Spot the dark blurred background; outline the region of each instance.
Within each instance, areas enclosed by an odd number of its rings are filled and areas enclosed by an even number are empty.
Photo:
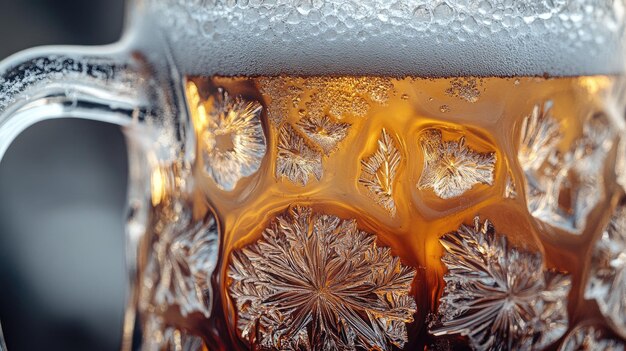
[[[9,351],[24,350],[119,350],[125,294],[123,215],[126,192],[127,164],[124,140],[119,128],[101,123],[77,120],[56,120],[35,125],[19,136],[0,163],[0,318]],[[124,5],[122,0],[0,0],[0,60],[20,50],[39,45],[59,44],[94,45],[115,42],[121,35]]]

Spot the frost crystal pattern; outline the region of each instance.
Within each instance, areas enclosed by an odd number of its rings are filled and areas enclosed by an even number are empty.
[[[342,141],[347,135],[351,124],[332,121],[330,117],[326,116],[319,117],[313,116],[306,116],[300,120],[297,124],[299,128],[309,139],[317,144],[323,151],[325,155],[328,155],[337,148],[338,143]]]
[[[553,103],[549,101],[541,105],[535,105],[531,114],[523,120],[521,128],[520,145],[518,155],[518,159],[524,170],[538,170],[551,155],[555,152],[555,148],[561,137],[559,123],[553,119],[550,113]]]
[[[625,349],[625,345],[616,339],[606,338],[603,331],[592,326],[578,326],[566,336],[558,351],[624,351]]]
[[[466,146],[464,137],[457,141],[443,141],[442,134],[439,130],[428,130],[421,135],[420,142],[424,159],[423,170],[417,186],[420,190],[432,188],[436,195],[443,199],[447,199],[459,196],[477,184],[493,185],[493,176],[496,157],[495,153],[478,153]]]
[[[401,156],[396,145],[396,141],[383,129],[378,143],[378,147],[375,153],[361,161],[362,171],[359,182],[367,188],[370,196],[393,216],[396,214],[396,206],[393,197],[393,189],[397,171],[399,165],[401,160]]]
[[[147,320],[143,329],[143,340],[141,351],[199,351],[203,350],[204,343],[200,337],[187,333],[186,331],[171,327],[165,325],[163,319],[157,316],[150,315]]]
[[[392,256],[390,249],[376,246],[376,236],[357,229],[356,220],[343,220],[333,215],[315,214],[310,208],[294,207],[272,221],[258,241],[232,253],[228,274],[230,281],[229,292],[237,310],[237,328],[240,337],[255,347],[263,349],[332,351],[366,349],[391,350],[393,345],[402,348],[407,341],[406,323],[411,323],[417,306],[409,292],[415,273],[414,269],[404,266],[397,257]]]
[[[262,105],[255,101],[245,101],[241,97],[231,98],[227,92],[220,88],[217,93],[209,98],[206,102],[202,102],[194,83],[189,83],[189,93],[192,106],[196,110],[200,133],[199,139],[202,145],[202,152],[205,170],[215,182],[219,188],[228,191],[233,190],[239,180],[253,174],[258,171],[266,151],[266,142],[260,118],[262,110]]]
[[[440,240],[446,252],[442,259],[449,272],[443,277],[446,284],[438,309],[439,319],[430,330],[436,336],[454,334],[468,336],[473,350],[539,350],[559,339],[568,328],[567,305],[567,297],[572,284],[568,275],[544,269],[543,260],[541,254],[522,251],[508,246],[506,236],[497,234],[492,224],[487,220],[482,224],[477,216],[473,227],[462,224],[458,230],[444,235]]]
[[[276,177],[284,176],[294,183],[304,186],[309,182],[309,178],[313,176],[319,181],[323,175],[322,160],[322,154],[308,143],[290,124],[286,123],[279,129],[278,151],[276,169]]]
[[[581,234],[586,224],[587,216],[604,195],[604,179],[603,175],[605,159],[613,144],[613,133],[608,118],[602,113],[594,115],[584,124],[582,137],[573,144],[569,151],[562,153],[557,148],[562,139],[559,124],[551,115],[552,102],[547,102],[540,106],[535,106],[532,113],[523,121],[518,154],[518,159],[525,175],[525,187],[528,210],[537,219],[551,226],[565,230],[573,234]]]
[[[211,296],[213,292],[211,286],[211,275],[216,267],[217,259],[218,240],[217,229],[214,219],[210,217],[205,223],[198,223],[191,226],[183,225],[179,227],[180,223],[172,223],[162,230],[158,238],[153,245],[154,256],[151,258],[144,274],[144,285],[149,288],[144,291],[142,298],[143,310],[163,312],[167,310],[172,306],[178,306],[181,315],[185,317],[192,313],[200,313],[206,317],[210,317],[212,309],[211,302]]]
[[[595,299],[602,313],[622,336],[626,338],[626,207],[622,205],[617,209],[593,250],[590,275],[585,292],[585,299]]]

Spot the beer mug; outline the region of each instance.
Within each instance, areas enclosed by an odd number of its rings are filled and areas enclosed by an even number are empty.
[[[126,33],[118,44],[94,48],[50,47],[27,50],[0,64],[0,156],[20,131],[43,119],[69,117],[106,121],[121,126],[127,138],[130,163],[126,249],[130,289],[123,330],[122,350],[548,350],[623,350],[626,331],[626,166],[624,57],[625,3],[620,0],[431,0],[135,0],[128,3]]]

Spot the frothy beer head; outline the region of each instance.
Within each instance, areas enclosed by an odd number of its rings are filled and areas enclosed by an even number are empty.
[[[172,49],[175,61],[186,74],[261,75],[286,74],[356,74],[401,76],[405,75],[436,76],[479,75],[483,76],[616,74],[624,72],[624,0],[308,0],[146,0],[152,25],[161,27]]]

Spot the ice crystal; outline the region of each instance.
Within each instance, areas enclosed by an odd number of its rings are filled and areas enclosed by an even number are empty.
[[[370,196],[393,216],[396,214],[396,206],[393,197],[393,190],[397,169],[401,160],[401,156],[396,145],[396,141],[383,129],[380,136],[377,149],[375,153],[361,161],[362,171],[359,182],[367,188]]]
[[[247,101],[238,96],[232,99],[228,93],[221,88],[205,102],[202,101],[194,84],[190,82],[188,88],[188,93],[192,104],[193,114],[197,115],[196,121],[200,139],[205,171],[215,182],[219,188],[228,191],[233,190],[238,181],[257,172],[266,151],[266,141],[260,119],[262,108],[261,104],[256,101]]]
[[[204,343],[200,337],[190,334],[183,330],[168,326],[166,326],[162,318],[154,315],[149,315],[142,330],[143,334],[143,343],[141,349],[143,351],[200,351],[204,349]]]
[[[330,117],[326,116],[319,117],[317,116],[306,116],[297,123],[297,127],[312,141],[316,143],[323,151],[327,155],[336,149],[338,143],[342,141],[347,135],[351,124],[332,121]]]
[[[444,278],[446,284],[438,311],[440,320],[430,331],[435,335],[461,334],[468,337],[472,348],[478,350],[536,350],[541,349],[559,339],[568,328],[567,306],[567,296],[571,287],[571,281],[568,275],[545,269],[541,255],[508,247],[506,236],[497,233],[491,223],[487,219],[482,225],[476,216],[473,227],[462,224],[457,231],[445,234],[440,240],[446,252],[442,259],[448,270]]]
[[[423,170],[417,185],[419,189],[431,188],[437,196],[443,199],[447,199],[458,196],[480,183],[489,185],[493,184],[493,176],[496,159],[495,152],[479,153],[466,146],[464,137],[457,141],[443,141],[442,134],[439,130],[428,130],[421,135],[420,142],[424,157]]]
[[[276,169],[276,175],[279,179],[282,175],[286,177],[292,182],[304,186],[309,182],[309,177],[313,176],[319,181],[323,175],[322,160],[322,154],[308,143],[290,124],[286,123],[279,129],[278,151]]]
[[[590,276],[586,286],[585,299],[595,299],[602,313],[622,336],[626,337],[626,209],[625,205],[620,205],[615,212],[594,248],[592,256]]]
[[[518,153],[518,159],[524,170],[538,170],[551,154],[552,155],[561,137],[559,123],[551,117],[552,102],[548,101],[542,105],[535,105],[531,114],[524,119],[521,126],[520,145]]]
[[[562,229],[574,234],[580,234],[586,225],[587,216],[604,195],[604,181],[603,173],[605,159],[613,143],[613,133],[607,117],[601,113],[594,115],[583,127],[583,135],[571,147],[569,151],[563,153],[556,149],[562,138],[558,123],[551,115],[551,102],[546,102],[543,107],[535,106],[532,114],[526,117],[522,125],[518,155],[518,159],[525,175],[525,187],[528,210],[537,219],[554,227]]]
[[[230,284],[228,290],[236,308],[238,335],[255,348],[289,350],[391,350],[393,345],[401,348],[407,341],[406,323],[411,323],[417,306],[409,292],[415,273],[414,269],[402,265],[399,259],[393,256],[390,249],[376,246],[376,236],[358,229],[355,220],[344,220],[332,215],[314,213],[310,208],[292,207],[284,214],[277,216],[264,231],[262,238],[246,247],[232,252],[228,273]]]
[[[211,276],[216,266],[217,260],[218,238],[216,225],[213,217],[209,217],[206,221],[188,225],[173,221],[167,225],[160,231],[158,239],[153,243],[153,254],[144,273],[144,284],[146,288],[142,297],[143,310],[167,311],[171,306],[178,306],[182,316],[186,316],[192,313],[200,313],[206,317],[210,317],[212,309],[211,302],[212,289],[211,284]]]
[[[590,326],[578,326],[569,333],[564,340],[559,349],[559,351],[625,351],[625,347],[624,343],[616,339],[608,338],[605,336],[603,330]]]

